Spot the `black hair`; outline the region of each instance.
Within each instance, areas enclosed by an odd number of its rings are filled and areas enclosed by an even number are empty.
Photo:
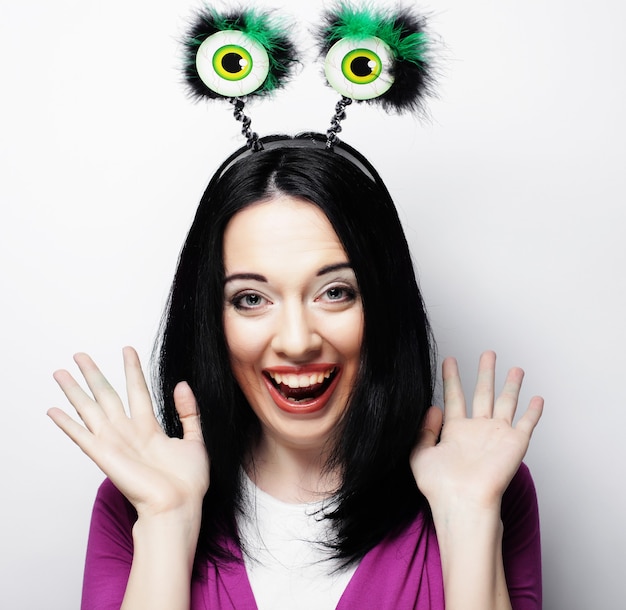
[[[392,199],[375,169],[360,153],[340,142],[331,150],[325,150],[326,136],[308,134],[294,138],[278,136],[263,139],[265,150],[253,153],[243,148],[226,160],[211,180],[201,200],[180,257],[156,349],[155,385],[162,423],[169,436],[182,436],[182,429],[172,400],[175,383],[186,379],[197,397],[205,442],[210,459],[210,486],[204,502],[198,552],[216,561],[228,556],[223,544],[224,537],[238,542],[234,516],[241,505],[240,470],[261,430],[258,422],[231,372],[223,325],[223,234],[230,219],[244,207],[279,194],[301,198],[319,207],[326,215],[344,247],[356,275],[364,311],[364,328],[359,372],[335,443],[330,465],[341,468],[343,479],[330,515],[337,536],[331,543],[335,556],[350,564],[418,513],[427,510],[427,503],[416,487],[408,461],[433,394],[434,345],[406,240]]]

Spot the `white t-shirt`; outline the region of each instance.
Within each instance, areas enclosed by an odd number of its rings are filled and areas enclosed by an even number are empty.
[[[253,593],[259,610],[334,610],[356,568],[356,564],[339,570],[340,561],[330,558],[330,551],[320,543],[329,540],[330,521],[321,517],[320,510],[329,506],[330,500],[304,504],[292,504],[280,501],[256,487],[247,475],[242,474],[245,513],[237,516],[237,525],[244,549],[244,562]]]

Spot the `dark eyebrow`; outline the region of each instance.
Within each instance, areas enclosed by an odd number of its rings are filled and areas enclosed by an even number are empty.
[[[318,277],[335,271],[346,268],[351,269],[352,267],[348,261],[343,263],[339,263],[326,266],[321,268],[317,273]]]
[[[252,280],[267,283],[267,278],[261,275],[252,273],[237,273],[229,276],[225,278],[224,283],[225,284],[231,281],[236,280]]]
[[[267,283],[267,278],[263,275],[252,273],[237,273],[227,276],[224,280],[224,284],[236,280],[252,280]],[[346,268],[351,269],[351,264],[347,262],[343,263],[339,263],[325,266],[318,270],[317,275],[318,277],[338,270]]]

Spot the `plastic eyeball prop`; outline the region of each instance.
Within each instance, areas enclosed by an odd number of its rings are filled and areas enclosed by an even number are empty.
[[[256,42],[243,32],[236,30],[226,30],[215,33],[204,40],[198,49],[196,57],[196,67],[199,77],[206,86],[217,94],[227,97],[238,97],[253,93],[263,85],[269,73],[269,58],[265,48]]]
[[[328,83],[343,96],[356,100],[368,100],[381,96],[390,89],[394,81],[391,71],[393,63],[393,55],[388,45],[378,38],[373,37],[365,39],[343,39],[334,44],[327,53],[325,63],[325,73]]]

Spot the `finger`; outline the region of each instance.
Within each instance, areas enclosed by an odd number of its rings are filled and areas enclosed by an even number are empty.
[[[183,437],[187,440],[203,440],[201,424],[196,401],[194,394],[187,382],[183,381],[177,384],[173,392],[175,407],[180,419],[183,430]]]
[[[53,377],[58,384],[65,395],[89,430],[95,432],[102,423],[106,416],[99,405],[88,395],[68,371],[62,370],[58,370],[53,373]],[[70,420],[72,419],[65,414]]]
[[[417,451],[435,446],[437,443],[442,429],[443,421],[443,413],[438,407],[432,406],[427,411],[422,429],[419,436],[415,449]]]
[[[486,351],[481,356],[479,362],[477,379],[472,406],[472,416],[479,418],[491,418],[493,414],[496,354],[492,351]]]
[[[543,397],[536,396],[532,398],[526,411],[517,423],[515,428],[525,433],[530,438],[543,413],[544,401]]]
[[[446,419],[455,418],[462,418],[466,417],[466,406],[460,377],[459,375],[457,362],[454,358],[448,357],[443,361],[442,368],[444,399],[444,416]]]
[[[74,359],[95,399],[107,416],[113,419],[120,416],[126,416],[124,409],[123,404],[118,395],[92,359],[86,353],[78,353],[74,355]]]
[[[98,448],[98,442],[96,436],[73,419],[66,413],[62,410],[57,408],[52,408],[48,410],[47,414],[53,421],[103,472],[105,468],[102,468]]]
[[[143,417],[147,416],[156,421],[150,395],[137,353],[132,347],[124,347],[123,351],[124,367],[126,379],[126,385],[129,404],[129,409],[131,417]]]
[[[48,410],[47,414],[58,427],[77,445],[87,454],[86,447],[90,445],[92,441],[92,435],[88,430],[73,419],[69,415],[59,408],[52,408]]]
[[[520,367],[516,367],[509,370],[502,390],[495,403],[494,412],[494,417],[505,419],[508,423],[512,423],[517,407],[518,400],[524,375],[524,371]]]

